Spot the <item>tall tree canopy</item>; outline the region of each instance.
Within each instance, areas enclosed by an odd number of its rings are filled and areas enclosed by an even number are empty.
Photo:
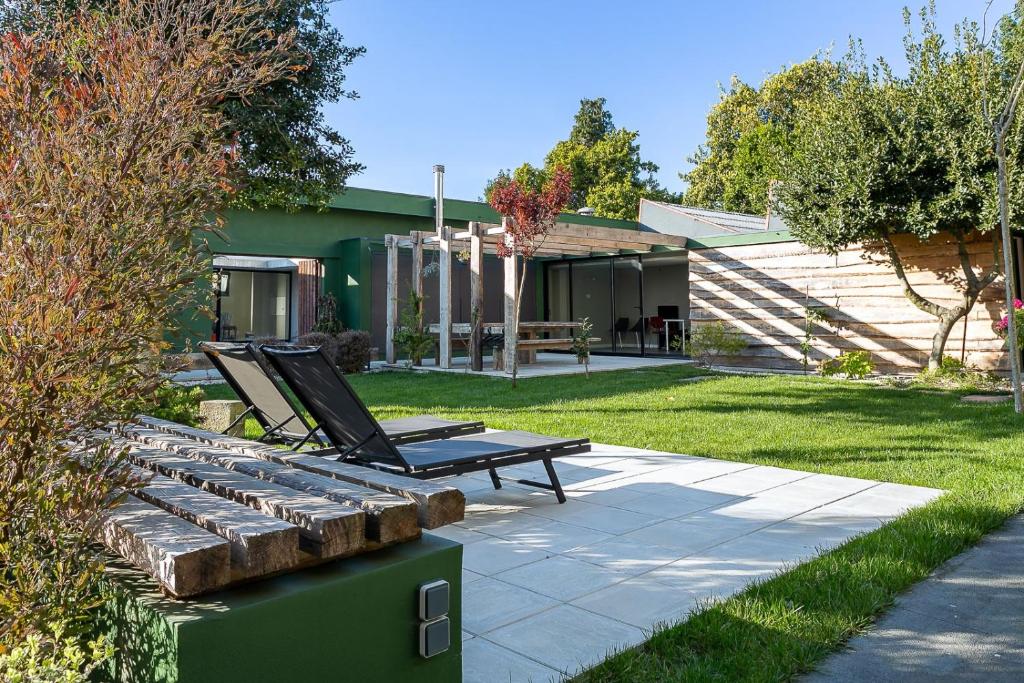
[[[981,234],[992,237],[995,249],[999,249],[995,157],[990,129],[981,108],[983,85],[992,93],[1003,93],[1011,80],[1003,70],[1015,71],[1020,58],[1009,55],[1009,48],[1018,44],[1020,25],[1017,17],[1004,20],[999,36],[990,48],[978,49],[977,26],[962,24],[951,48],[936,29],[933,8],[922,11],[920,36],[913,31],[911,16],[907,13],[906,76],[897,75],[883,59],[870,64],[856,45],[837,67],[833,83],[801,107],[792,133],[790,154],[780,156],[777,205],[788,226],[803,243],[833,252],[855,243],[877,244],[902,284],[905,295],[912,304],[939,319],[928,364],[936,367],[953,324],[971,310],[983,290],[1000,276],[998,252],[993,266],[984,271],[971,263],[967,243]],[[960,300],[954,303],[924,298],[911,283],[893,239],[902,234],[925,240],[947,234],[951,251],[958,256],[959,270],[948,278],[959,290]],[[1011,173],[1010,211],[1017,224],[1024,208],[1020,173]],[[1007,140],[1010,170],[1021,168],[1021,125],[1015,125]]]
[[[345,70],[366,48],[346,45],[342,34],[327,20],[331,0],[278,0],[265,5],[263,25],[269,30],[264,39],[266,45],[272,45],[283,35],[293,33],[295,62],[288,74],[250,93],[245,99],[233,98],[225,102],[224,111],[240,152],[240,191],[234,198],[235,205],[247,208],[277,206],[293,209],[304,203],[325,206],[333,195],[343,190],[349,177],[363,168],[354,158],[354,148],[344,136],[325,121],[322,110],[323,104],[357,97],[357,93],[345,88]],[[26,8],[44,6],[52,17],[59,10],[76,6],[108,4],[112,0],[7,0],[6,6],[0,9],[0,30],[40,28],[29,25],[39,13],[22,11]]]
[[[489,182],[484,194],[490,201],[492,188],[497,180],[511,177],[524,187],[537,190],[552,177],[555,169],[564,168],[573,174],[568,208],[574,210],[590,206],[598,216],[635,220],[641,198],[663,201],[674,201],[679,198],[660,186],[655,177],[659,167],[652,162],[641,159],[639,145],[635,143],[639,132],[615,127],[611,114],[606,108],[606,98],[582,99],[568,138],[557,142],[546,158],[542,169],[526,163],[512,171],[502,171],[498,178]]]
[[[733,76],[729,88],[708,114],[706,140],[688,161],[695,165],[692,170],[680,176],[689,184],[682,201],[686,204],[708,208],[760,214],[765,213],[771,188],[779,176],[779,160],[790,152],[797,114],[802,105],[828,90],[835,78],[836,65],[824,58],[814,57],[771,76],[757,89]]]

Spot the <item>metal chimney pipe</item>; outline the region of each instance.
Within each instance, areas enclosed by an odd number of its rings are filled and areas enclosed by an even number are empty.
[[[443,208],[444,188],[444,175],[445,169],[444,165],[438,164],[433,166],[434,178],[435,214],[435,224],[436,232],[439,237],[442,236],[444,216]]]

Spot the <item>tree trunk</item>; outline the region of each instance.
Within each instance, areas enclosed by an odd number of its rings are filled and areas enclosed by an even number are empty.
[[[959,306],[954,309],[950,309],[949,312],[939,316],[939,324],[938,329],[934,335],[928,361],[928,370],[935,370],[941,367],[941,363],[948,338],[957,322],[968,312],[963,306]]]
[[[1021,351],[1018,347],[1018,343],[1015,315],[1012,276],[1013,271],[1012,258],[1013,244],[1009,224],[1008,193],[1008,175],[1005,142],[1003,135],[997,129],[996,134],[996,147],[998,166],[998,192],[1004,276],[1004,291],[1008,318],[1007,343],[1009,355],[1011,380],[1013,389],[1015,413],[1024,413],[1024,396],[1022,396],[1020,356]]]

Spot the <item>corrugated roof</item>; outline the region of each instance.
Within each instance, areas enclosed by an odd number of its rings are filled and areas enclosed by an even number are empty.
[[[641,222],[650,225],[644,220],[645,216],[653,218],[657,214],[667,212],[684,220],[674,221],[676,228],[685,230],[687,225],[693,225],[696,233],[707,235],[710,227],[712,234],[747,234],[774,231],[787,230],[787,226],[778,216],[774,216],[766,223],[766,216],[714,210],[675,204],[642,200],[641,205]],[[655,206],[662,211],[649,211]],[[654,229],[658,229],[658,225],[651,225]],[[644,208],[648,209],[645,215]]]

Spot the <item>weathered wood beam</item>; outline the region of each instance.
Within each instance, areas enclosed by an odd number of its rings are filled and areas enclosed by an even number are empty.
[[[387,257],[386,272],[386,330],[385,351],[386,363],[393,364],[397,361],[395,338],[398,325],[398,249],[396,237],[392,235],[386,235],[385,240]]]
[[[226,540],[164,510],[132,496],[128,496],[122,504],[106,513],[98,530],[99,541],[157,580],[166,591],[177,597],[190,597],[222,588],[230,582],[230,545]]]
[[[440,332],[439,341],[440,349],[439,366],[444,369],[451,368],[452,358],[451,326],[452,320],[452,246],[449,238],[450,228],[442,225],[441,230],[439,269],[439,316]]]
[[[228,541],[230,545],[232,579],[248,578],[287,569],[300,563],[299,544],[299,529],[294,525],[258,512],[246,506],[161,475],[154,475],[142,489],[133,492],[136,497],[171,513]],[[137,473],[142,479],[145,473],[140,469]]]
[[[132,444],[127,458],[134,464],[215,494],[244,504],[256,510],[293,524],[299,528],[303,549],[319,557],[330,558],[351,555],[363,549],[366,544],[365,514],[360,510],[338,504],[327,499],[268,482],[143,444]]]
[[[422,238],[419,234],[415,234],[411,240],[412,256],[412,290],[421,301],[420,308],[420,313],[422,316],[422,303],[424,292],[423,263],[423,245]]]
[[[265,461],[218,447],[200,443],[188,438],[142,427],[126,429],[126,434],[140,442],[257,479],[318,496],[366,513],[366,533],[368,539],[384,544],[389,544],[413,539],[420,535],[415,505],[400,497],[289,467],[283,464]]]
[[[469,344],[471,367],[473,371],[483,371],[482,344],[482,333],[484,302],[484,281],[483,277],[484,257],[484,246],[482,232],[478,223],[472,221],[469,226],[471,236],[470,259],[470,312],[471,334]]]
[[[275,448],[271,446],[146,416],[139,416],[138,422],[167,433],[175,434],[271,462],[277,462],[293,467],[402,497],[417,504],[419,511],[419,525],[425,529],[433,529],[464,519],[465,497],[459,489],[436,482],[426,481],[332,460],[324,457]]]

